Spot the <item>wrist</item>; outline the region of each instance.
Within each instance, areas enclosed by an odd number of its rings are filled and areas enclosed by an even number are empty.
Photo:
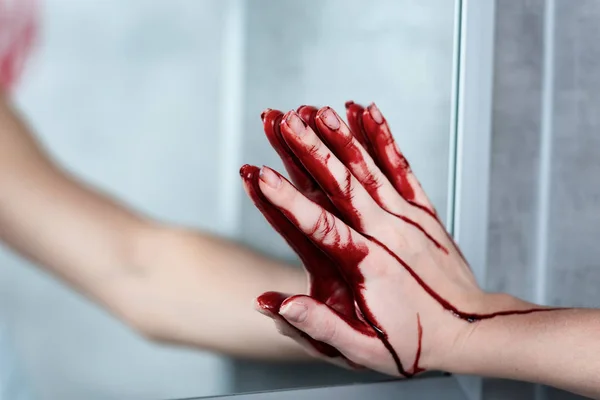
[[[451,325],[455,327],[455,333],[442,357],[436,360],[436,369],[451,373],[470,374],[477,374],[479,370],[479,365],[486,362],[485,358],[497,351],[501,351],[510,341],[510,330],[515,318],[523,317],[521,315],[502,315],[491,318],[470,322],[451,316],[454,320]],[[489,314],[504,311],[513,311],[546,308],[504,293],[483,293],[477,303],[473,305],[478,314]]]

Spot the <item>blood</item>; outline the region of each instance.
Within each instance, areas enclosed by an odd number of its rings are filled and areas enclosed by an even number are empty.
[[[284,318],[279,314],[281,307],[286,300],[293,300],[295,296],[290,297],[290,296],[277,292],[266,292],[259,296],[256,301],[259,307],[265,312],[269,314],[271,318],[283,324],[292,331],[294,335],[303,339],[316,351],[325,357],[334,358],[346,358],[335,347],[319,341],[315,340],[304,332],[296,328],[292,325]]]
[[[315,106],[302,105],[296,110],[301,119],[306,122],[317,135],[319,135],[319,131],[317,128],[315,120],[318,110]]]
[[[349,100],[345,105],[347,112],[347,118],[353,135],[370,155],[375,163],[388,178],[402,197],[411,205],[422,210],[437,220],[438,218],[436,211],[428,207],[420,204],[414,200],[415,192],[408,179],[410,172],[410,165],[404,156],[397,148],[386,121],[385,117],[380,125],[372,117],[369,110]],[[391,160],[385,150],[387,145],[393,145],[393,153],[395,160]]]
[[[352,177],[349,171],[341,186],[328,170],[326,157],[319,157],[295,140],[287,140],[286,137],[296,138],[279,113],[268,109],[263,116],[267,136],[280,155],[293,165],[292,170],[301,171],[302,179],[311,179],[311,187],[319,187],[328,195],[336,210],[342,210],[343,218],[352,222],[348,225],[336,226],[334,215],[324,209],[307,236],[301,231],[294,215],[269,203],[258,186],[258,168],[246,165],[240,171],[246,185],[246,190],[256,205],[271,224],[299,255],[311,277],[311,297],[326,304],[352,327],[362,334],[377,337],[393,358],[400,375],[409,378],[425,370],[419,366],[422,347],[423,331],[420,316],[417,312],[417,349],[411,371],[405,370],[397,353],[391,344],[387,333],[379,325],[364,296],[365,280],[359,267],[370,251],[365,243],[354,243],[350,225],[370,241],[392,256],[431,297],[454,316],[470,323],[500,316],[518,315],[557,310],[562,308],[535,308],[520,310],[510,310],[480,314],[461,311],[429,286],[411,267],[385,245],[375,238],[361,232],[360,214],[351,205],[350,181]],[[385,123],[377,124],[365,109],[362,115],[363,126],[357,125],[354,129],[365,132],[365,139],[380,167],[399,193],[413,206],[423,210],[440,222],[434,210],[419,204],[414,200],[415,192],[408,179],[411,167],[395,145],[392,161],[384,150],[393,140]],[[269,292],[258,298],[260,308],[280,318],[279,311],[283,302],[292,300],[280,294]],[[304,338],[320,353],[330,357],[345,357],[334,348],[324,343],[316,341],[304,334]],[[316,133],[321,129],[312,107],[304,106],[298,110]],[[420,229],[438,247],[448,251],[417,223],[400,215],[395,216]],[[349,101],[346,107],[354,122],[358,121],[360,106]],[[356,149],[348,151],[347,159],[342,161],[346,163],[354,160],[357,153]],[[337,140],[348,140],[337,135],[323,135],[322,130],[319,136],[326,136],[328,141]],[[345,239],[342,244],[341,229],[347,229]],[[322,239],[318,241],[311,239],[317,231]],[[285,132],[285,136],[275,129],[279,124]],[[462,256],[456,244],[452,241],[458,253]]]
[[[341,240],[340,227],[336,227],[332,222],[332,218],[324,209],[308,236],[313,234],[317,231],[328,234],[326,244],[325,240],[321,240],[319,244],[323,251],[340,264],[340,270],[346,281],[351,287],[357,306],[360,311],[362,318],[375,334],[392,357],[399,373],[403,377],[410,378],[413,374],[405,370],[397,353],[391,344],[388,335],[383,328],[380,327],[374,314],[370,309],[363,294],[364,290],[364,277],[359,268],[360,263],[365,259],[369,252],[368,247],[364,244],[355,243],[352,239],[350,232],[350,228],[346,226],[347,231],[345,236],[348,238],[343,244]]]
[[[410,165],[407,160],[397,146],[390,131],[385,117],[381,123],[377,123],[373,118],[369,110],[365,109],[362,116],[363,127],[365,135],[368,139],[377,164],[394,186],[400,195],[410,204],[415,207],[420,209],[439,221],[437,214],[434,209],[419,203],[415,199],[415,191],[409,180],[411,173]]]
[[[387,211],[392,215],[396,217],[413,226],[422,232],[435,246],[446,254],[450,254],[449,253],[448,249],[444,246],[425,230],[421,225],[407,217]]]
[[[499,316],[526,314],[535,312],[554,311],[562,308],[536,308],[521,310],[510,310],[484,314],[470,313],[462,311],[457,308],[436,292],[404,261],[392,251],[384,244],[373,237],[363,234],[367,238],[380,247],[395,259],[415,280],[425,291],[445,309],[449,311],[455,316],[468,322],[472,323],[480,320],[489,319]]]
[[[361,215],[352,204],[351,200],[352,196],[351,190],[352,174],[348,170],[341,186],[330,171],[327,164],[330,155],[320,156],[308,150],[305,145],[298,140],[287,124],[285,115],[280,124],[283,139],[291,151],[302,164],[307,174],[312,174],[315,181],[327,195],[337,210],[341,212],[340,218],[358,231],[362,230]],[[315,107],[303,106],[298,109],[308,121],[308,126],[312,125],[313,131],[320,132],[320,138],[329,147],[337,150],[336,154],[344,164],[354,163],[361,169],[365,175],[370,175],[362,154],[359,148],[353,144],[353,136],[348,132],[344,134],[339,132],[339,129],[334,131],[327,127],[316,115]],[[438,248],[447,254],[448,250],[419,224],[407,217],[389,212],[391,214],[418,229]],[[367,178],[361,183],[370,194],[377,196],[377,181]],[[380,206],[383,202],[379,200]]]
[[[404,199],[408,201],[414,201],[415,197],[415,193],[408,179],[410,171],[410,165],[406,159],[396,146],[385,120],[380,124],[373,119],[368,109],[363,111],[363,124],[364,130],[370,142],[375,156],[374,159],[383,172],[391,179],[391,182]],[[392,157],[386,152],[389,147],[393,148]]]
[[[390,211],[386,208],[383,201],[379,195],[380,184],[374,177],[366,163],[363,153],[351,133],[346,130],[342,123],[338,130],[333,130],[326,126],[319,117],[317,117],[315,126],[328,146],[342,162],[346,166],[353,165],[354,174],[359,179],[361,184],[371,196],[384,210],[421,231],[437,248],[448,254],[448,249],[444,246],[430,234],[419,224],[413,220],[403,215],[397,214]],[[345,198],[350,198],[350,193],[347,181]],[[351,108],[361,107],[352,102]],[[328,180],[335,179],[329,174]],[[329,183],[325,186],[330,186],[333,184]],[[317,182],[322,182],[317,177]]]
[[[397,163],[398,169],[393,167],[394,162],[389,159],[385,151],[385,145],[379,148],[379,154],[375,153],[374,147],[369,141],[370,151],[374,160],[381,159],[379,163],[383,171],[391,182],[396,182],[396,185],[405,185],[411,188],[405,191],[413,197],[405,199],[410,205],[423,211],[435,220],[441,227],[446,237],[470,271],[471,268],[464,255],[454,240],[446,230],[435,209],[423,205],[418,203],[414,200],[414,196],[415,191],[408,179],[408,174],[410,174],[410,166],[405,158],[394,143],[393,148],[393,152],[401,161]],[[384,117],[382,123],[378,124],[372,117],[370,111],[358,106],[363,109],[360,126],[363,130],[362,135],[369,140],[373,140],[369,138],[379,137],[382,144],[391,144],[394,140],[388,125]],[[396,181],[395,176],[401,176],[406,175],[402,180],[402,184]],[[365,119],[367,119],[366,125],[370,128],[368,134],[365,129]],[[357,120],[358,108],[357,111],[351,116]],[[402,192],[397,188],[397,189],[402,196]],[[350,112],[348,117],[350,120]]]
[[[359,266],[369,253],[368,247],[364,244],[354,243],[351,238],[351,232],[349,226],[344,226],[347,231],[345,237],[350,238],[342,243],[340,231],[341,227],[336,226],[334,216],[323,209],[320,215],[310,231],[305,236],[301,233],[304,242],[310,237],[314,237],[315,233],[319,232],[319,236],[325,238],[317,243],[323,253],[336,262],[346,284],[350,286],[355,301],[362,318],[358,318],[354,313],[353,318],[348,318],[348,305],[344,308],[347,314],[337,313],[353,328],[364,335],[371,336],[376,335],[391,355],[401,375],[408,378],[414,375],[405,370],[398,355],[389,340],[386,332],[378,325],[375,315],[370,309],[363,294],[364,288],[364,277],[360,271]],[[285,225],[280,222],[271,222],[272,218],[262,208],[261,211],[269,221],[278,231],[283,230],[282,236],[290,243],[289,225],[285,230],[280,228]],[[292,232],[299,232],[298,228],[299,224],[295,216],[284,209],[279,211],[293,227]],[[308,270],[315,260],[301,256]],[[330,284],[330,277],[320,276],[318,280],[320,284]],[[281,297],[271,295],[261,301],[266,304],[271,299],[277,300]],[[280,304],[269,304],[265,306],[279,310]],[[313,339],[311,343],[315,349],[326,355],[331,353],[325,353],[316,346]],[[324,266],[317,261],[317,267],[312,271],[318,271]],[[365,321],[370,329],[361,324],[361,319]],[[248,170],[254,167],[244,166],[242,170],[242,176],[244,169]],[[261,196],[268,202],[258,187],[257,189]],[[301,246],[303,253],[307,253],[306,248]],[[295,251],[298,246],[290,244]],[[274,207],[269,203],[269,207]]]
[[[346,282],[337,268],[326,254],[313,244],[307,236],[297,228],[297,222],[293,216],[289,220],[281,210],[274,206],[266,199],[259,186],[259,170],[256,166],[244,165],[240,170],[240,174],[244,182],[245,189],[255,205],[273,227],[286,241],[298,255],[308,273],[310,281],[310,296],[316,300],[322,302],[333,310],[350,325],[366,335],[374,335],[365,329],[360,327],[361,322],[357,314],[354,297],[351,288],[347,286]],[[279,314],[280,307],[287,297],[277,292],[267,292],[257,299],[258,305],[276,319],[281,320],[282,318]],[[328,357],[345,357],[334,348],[330,346],[306,336],[303,332],[298,330],[298,334],[305,338],[316,351]]]
[[[363,147],[371,156],[375,161],[376,158],[371,145],[367,136],[364,129],[362,116],[365,109],[360,105],[351,101],[347,101],[345,104],[347,118],[348,124],[353,135]]]
[[[285,141],[281,134],[280,125],[283,117],[283,113],[277,110],[267,109],[261,114],[264,130],[268,140],[280,157],[291,179],[304,195],[326,209],[333,212],[335,208],[326,195],[323,193],[315,179],[310,175],[297,157],[291,150]]]
[[[413,362],[412,373],[413,375],[424,371],[426,370],[418,366],[419,360],[420,360],[422,345],[422,337],[423,331],[420,319],[420,316],[418,312],[417,314],[417,318],[418,340],[418,345],[414,363]]]
[[[352,174],[347,170],[343,187],[337,183],[337,179],[332,174],[328,166],[328,157],[331,154],[323,155],[316,154],[311,147],[306,145],[298,139],[298,137],[289,126],[286,121],[289,112],[284,117],[280,125],[283,137],[289,147],[305,168],[313,177],[341,215],[343,220],[355,229],[360,230],[362,227],[361,216],[358,210],[352,205],[351,198],[351,186]]]

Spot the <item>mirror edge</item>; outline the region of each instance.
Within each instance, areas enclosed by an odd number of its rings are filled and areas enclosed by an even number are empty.
[[[453,235],[469,262],[482,288],[486,290],[489,180],[491,149],[492,107],[495,25],[495,0],[457,0],[457,26],[458,48],[456,54],[457,75],[455,77],[456,92],[455,141],[456,139],[454,158],[455,162],[454,191],[448,198],[453,200],[452,209],[453,223],[449,226]],[[475,376],[456,376],[457,380],[469,400],[478,400],[482,398],[482,389],[483,379]]]

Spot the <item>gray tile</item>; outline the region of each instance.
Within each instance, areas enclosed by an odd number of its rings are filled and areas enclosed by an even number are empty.
[[[552,304],[600,307],[600,299],[597,289],[600,285],[600,247],[596,244],[600,236],[600,187],[597,183],[600,172],[600,117],[598,113],[600,106],[600,48],[596,45],[600,34],[600,3],[590,0],[574,2],[558,0],[557,7],[555,58],[555,95],[554,102],[551,213],[549,224],[548,243],[549,276],[548,287],[549,300]]]
[[[494,77],[492,156],[491,163],[487,286],[490,290],[507,292],[526,298],[531,297],[533,285],[531,273],[534,256],[534,242],[536,199],[540,136],[540,113],[544,0],[523,1],[499,0],[496,7],[496,41]]]
[[[487,400],[504,400],[508,399],[513,400],[530,400],[534,398],[535,394],[535,385],[528,383],[507,380],[495,379],[485,379],[483,386],[483,394],[482,399]]]

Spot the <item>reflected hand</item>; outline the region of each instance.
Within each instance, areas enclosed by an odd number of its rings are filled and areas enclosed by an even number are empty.
[[[279,123],[274,119],[272,124],[279,140],[274,144],[300,191],[278,173],[266,167],[259,170],[248,166],[243,168],[247,190],[260,210],[298,253],[312,279],[309,296],[298,295],[290,297],[279,295],[275,307],[270,307],[272,294],[260,296],[257,304],[272,316],[278,311],[279,324],[289,324],[302,334],[302,343],[319,346],[323,343],[341,353],[342,359],[389,374],[409,377],[426,369],[438,369],[453,348],[462,344],[474,325],[469,323],[502,315],[546,311],[503,295],[487,295],[479,288],[468,265],[436,216],[435,211],[394,141],[384,118],[374,105],[361,112],[360,106],[347,103],[350,130],[333,110],[327,107],[307,113],[305,108],[287,113]],[[305,255],[318,253],[319,257],[311,259]],[[268,110],[265,120],[274,112]]]
[[[247,194],[273,227],[279,232],[300,258],[308,274],[309,280],[308,294],[314,299],[330,307],[338,313],[359,326],[360,322],[351,289],[344,280],[340,272],[327,255],[315,244],[276,207],[265,198],[259,186],[259,168],[246,165],[240,171]],[[280,125],[283,115],[279,110],[266,110],[261,116],[267,137],[281,158],[292,180],[305,196],[334,213],[335,209],[326,195],[287,145],[281,133]],[[294,339],[310,354],[318,358],[324,358],[333,363],[343,367],[360,368],[360,366],[350,361],[335,348],[327,344],[312,338],[289,323],[280,314],[281,305],[291,295],[275,292],[268,292],[260,296],[256,301],[257,310],[274,320],[277,327],[281,333]],[[298,110],[308,122],[314,123],[317,108],[304,106]]]

